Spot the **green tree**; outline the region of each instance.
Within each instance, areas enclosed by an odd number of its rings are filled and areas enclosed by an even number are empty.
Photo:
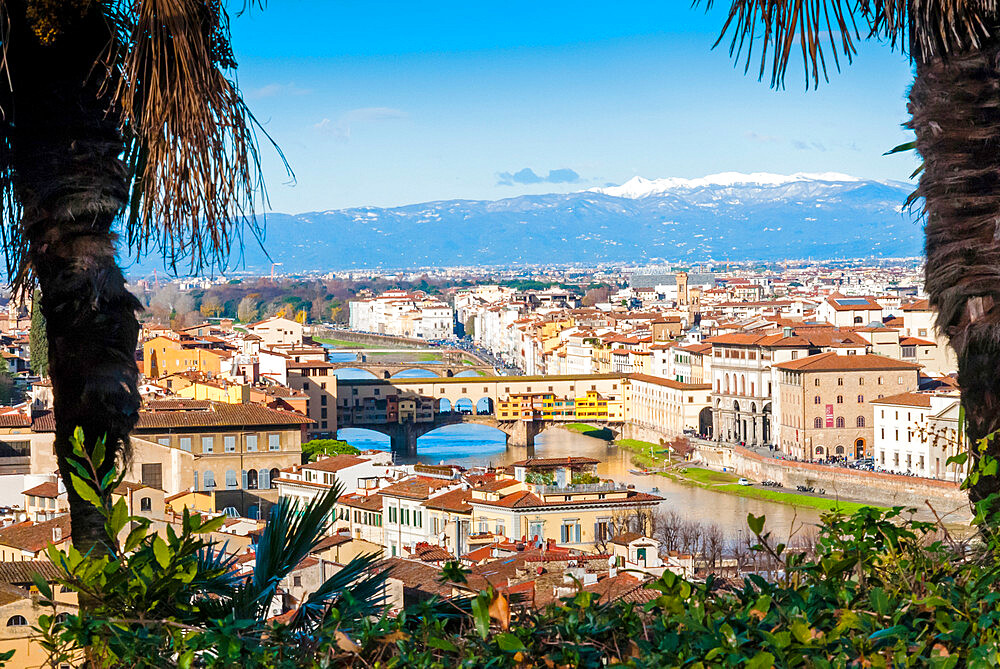
[[[181,266],[192,271],[221,264],[249,225],[263,194],[255,123],[231,76],[236,66],[230,46],[226,3],[215,0],[7,0],[0,3],[0,24],[4,54],[0,65],[0,199],[7,264],[17,285],[36,281],[41,290],[40,309],[46,320],[55,415],[54,447],[63,481],[72,474],[70,440],[75,427],[83,427],[91,452],[98,436],[107,435],[106,471],[129,449],[128,437],[139,415],[138,371],[135,360],[140,302],[128,291],[116,259],[118,234],[127,252],[136,255],[162,251],[172,271]],[[73,542],[81,551],[108,551],[103,518],[70,486],[68,492]]]
[[[923,160],[918,186],[910,202],[922,201],[925,224],[925,285],[941,331],[947,336],[958,357],[959,379],[970,444],[991,435],[984,449],[972,449],[973,461],[1000,458],[1000,411],[1000,374],[1000,282],[995,280],[1000,264],[1000,237],[997,233],[996,213],[1000,208],[1000,155],[995,148],[1000,134],[1000,117],[996,113],[1000,72],[1000,3],[977,0],[732,0],[720,42],[729,35],[730,53],[776,88],[783,87],[787,64],[796,53],[803,56],[807,86],[826,81],[828,63],[839,69],[841,60],[851,62],[861,39],[876,39],[904,52],[914,64],[915,80],[909,92],[909,127],[915,131],[916,141],[896,149],[915,149]],[[970,485],[970,499],[1000,525],[1000,477],[994,467]],[[695,0],[695,5],[713,6],[713,0]]]
[[[32,304],[31,324],[29,336],[30,366],[34,374],[44,377],[48,375],[49,359],[49,349],[45,318],[41,309],[40,291],[35,289]]]
[[[0,405],[9,406],[16,403],[17,395],[15,381],[5,361],[0,364]]]
[[[345,441],[330,439],[314,439],[302,444],[302,456],[304,462],[312,462],[324,456],[343,454],[357,455],[361,452],[356,448]]]

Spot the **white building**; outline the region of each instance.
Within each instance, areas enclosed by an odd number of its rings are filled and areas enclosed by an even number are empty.
[[[908,392],[870,401],[874,408],[874,452],[875,466],[889,471],[960,482],[965,477],[965,467],[947,463],[947,459],[957,453],[958,420],[960,396],[956,391],[941,393],[926,393]]]
[[[423,542],[437,544],[439,539],[433,532],[428,512],[423,503],[436,496],[462,487],[462,483],[458,480],[417,475],[412,476],[379,490],[382,500],[382,521],[387,558],[403,555],[403,547],[413,549],[417,544]]]
[[[419,291],[411,293],[399,290],[392,290],[370,299],[351,301],[349,326],[352,330],[423,339],[441,339],[450,337],[453,333],[454,325],[454,315],[450,306]]]

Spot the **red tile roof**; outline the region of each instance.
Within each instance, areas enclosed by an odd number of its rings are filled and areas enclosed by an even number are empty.
[[[70,538],[70,518],[68,514],[64,514],[53,519],[37,523],[28,521],[0,529],[0,544],[28,552],[36,553],[44,549],[53,542],[54,530],[61,531],[61,538],[60,543]]]
[[[422,503],[425,507],[459,513],[471,513],[472,507],[467,503],[471,498],[472,492],[469,490],[453,490],[437,496],[433,497]]]
[[[339,454],[334,456],[323,458],[311,463],[302,466],[302,469],[334,473],[347,468],[366,463],[369,460],[348,454]]]
[[[219,402],[189,402],[182,404],[177,401],[165,402],[150,402],[140,413],[134,433],[141,434],[176,428],[192,429],[203,428],[245,428],[262,426],[275,427],[297,427],[314,423],[314,421],[298,413],[273,409],[254,403],[234,404]],[[32,427],[34,432],[54,432],[55,426],[51,411],[36,414]]]
[[[454,485],[455,481],[428,478],[424,477],[413,477],[382,489],[381,494],[385,496],[400,497],[412,499],[429,499],[430,493],[440,488]]]
[[[925,408],[931,407],[931,394],[908,392],[877,399],[869,400],[873,404],[884,404]]]
[[[45,482],[41,484],[22,492],[22,494],[30,496],[50,498],[57,498],[59,494],[58,484],[54,482]]]
[[[884,356],[871,354],[861,355],[839,355],[834,352],[827,352],[775,365],[774,368],[792,371],[815,372],[840,371],[917,370],[922,366],[915,364],[893,359]]]

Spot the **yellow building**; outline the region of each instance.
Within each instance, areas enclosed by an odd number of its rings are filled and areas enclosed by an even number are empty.
[[[220,340],[216,341],[212,338],[200,339],[182,335],[170,336],[160,335],[143,343],[143,374],[148,379],[155,379],[182,371],[198,371],[214,376],[219,375],[222,367],[222,361],[230,358],[233,348]]]
[[[75,612],[77,602],[76,593],[62,592],[55,585],[59,570],[49,561],[26,561],[22,562],[0,562],[0,650],[6,651],[13,650],[15,655],[3,665],[7,669],[34,669],[47,665],[48,652],[40,646],[37,633],[33,628],[39,624],[39,615],[53,615],[53,607],[41,605],[33,578],[35,572],[53,587],[56,615]]]

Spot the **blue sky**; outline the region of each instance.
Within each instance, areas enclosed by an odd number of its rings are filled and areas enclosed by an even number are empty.
[[[843,172],[860,176],[905,180],[915,164],[911,157],[880,155],[909,136],[899,125],[906,119],[905,93],[912,74],[906,59],[877,44],[863,45],[854,63],[817,90],[806,92],[797,61],[783,91],[775,91],[733,65],[724,47],[711,49],[729,3],[719,0],[710,15],[689,9],[688,0],[648,2],[380,2],[286,0],[232,19],[233,39],[240,65],[239,82],[255,114],[284,151],[297,176],[294,185],[287,181],[274,154],[265,152],[272,210],[293,213],[363,205],[390,206],[449,198],[494,199],[529,193],[564,192],[625,181],[632,177],[700,176],[721,171]]]

